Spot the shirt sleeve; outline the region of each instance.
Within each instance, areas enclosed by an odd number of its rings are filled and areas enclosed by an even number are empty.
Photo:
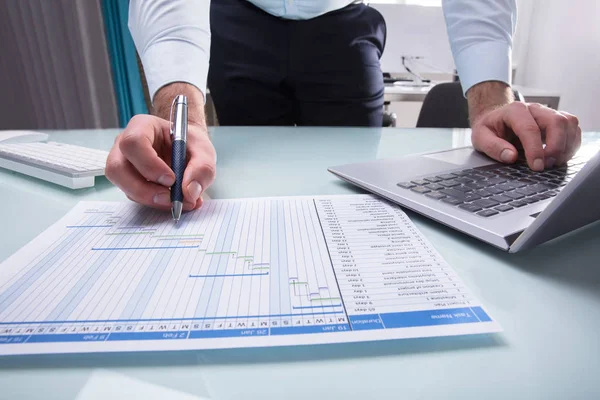
[[[209,20],[210,0],[131,0],[129,7],[129,28],[137,50],[143,65],[151,100],[161,87],[174,82],[186,82],[196,86],[205,96],[209,64],[210,48],[210,24]]]
[[[462,85],[464,94],[473,86],[483,81],[500,81],[510,85],[512,70],[511,62],[512,40],[515,31],[517,11],[516,0],[443,0],[443,9],[451,48],[456,66]]]

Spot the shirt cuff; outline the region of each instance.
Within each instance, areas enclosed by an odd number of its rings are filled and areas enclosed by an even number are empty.
[[[206,90],[209,60],[209,54],[204,49],[189,42],[185,41],[166,40],[154,43],[145,49],[144,53],[140,56],[144,67],[150,98],[153,101],[155,95],[158,90],[164,86],[174,82],[184,82],[196,86],[201,92],[206,103]]]
[[[468,47],[461,51],[455,58],[455,62],[463,90],[463,93],[466,97],[466,92],[473,86],[479,83],[487,81],[498,81],[503,82],[510,86],[512,79],[511,47],[508,43],[493,41],[486,41]]]

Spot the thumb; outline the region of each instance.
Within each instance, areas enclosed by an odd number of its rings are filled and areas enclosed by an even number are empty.
[[[484,153],[495,160],[504,163],[513,163],[517,160],[518,154],[517,150],[514,145],[504,139],[501,138],[486,125],[479,125],[472,128],[472,143],[474,148],[479,151]]]
[[[202,204],[200,196],[212,183],[215,178],[215,167],[214,158],[202,153],[192,153],[185,170],[182,185],[184,197],[184,209],[188,210],[198,208]]]

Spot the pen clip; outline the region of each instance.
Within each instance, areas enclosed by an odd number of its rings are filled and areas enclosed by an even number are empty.
[[[177,96],[175,97],[174,97],[171,105],[170,114],[170,132],[171,138],[174,134],[174,119],[175,105],[177,100]]]

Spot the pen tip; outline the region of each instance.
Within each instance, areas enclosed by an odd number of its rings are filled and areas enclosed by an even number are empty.
[[[180,219],[183,205],[182,202],[178,201],[174,201],[172,204],[171,212],[172,210],[172,216],[176,224]]]

